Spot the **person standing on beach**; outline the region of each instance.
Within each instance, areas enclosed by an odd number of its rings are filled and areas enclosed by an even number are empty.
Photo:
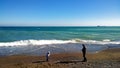
[[[87,62],[86,53],[86,48],[84,44],[82,44],[83,48],[82,48],[83,60],[82,62]]]
[[[46,54],[46,60],[48,63],[49,60],[50,52],[49,50]]]

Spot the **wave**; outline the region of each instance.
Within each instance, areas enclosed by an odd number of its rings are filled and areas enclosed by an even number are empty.
[[[32,40],[23,40],[11,42],[0,42],[0,46],[21,46],[34,45],[44,45],[57,44],[61,44],[74,43],[88,44],[120,44],[120,41],[111,41],[108,39],[103,40],[103,41],[89,40],[73,39],[71,40],[34,40],[30,39]]]
[[[109,39],[104,39],[101,41],[91,40],[87,40],[75,39],[77,42],[88,44],[120,44],[120,41],[112,41]]]
[[[42,45],[55,44],[59,44],[72,43],[77,43],[73,40],[69,40],[63,41],[65,40],[22,40],[18,41],[10,42],[0,43],[0,46],[19,46],[32,45]]]

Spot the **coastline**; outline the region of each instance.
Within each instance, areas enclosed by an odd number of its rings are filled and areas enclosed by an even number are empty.
[[[94,67],[109,68],[107,67],[112,68],[118,68],[120,67],[119,63],[120,65],[120,48],[113,48],[111,49],[103,50],[103,51],[96,53],[93,54],[89,53],[85,56],[87,56],[88,62],[75,62],[77,61],[81,61],[82,59],[82,54],[80,53],[67,53],[53,54],[50,56],[50,60],[49,62],[45,62],[45,56],[32,56],[20,55],[12,56],[0,57],[0,68],[9,68],[7,67],[12,68],[62,68],[60,67],[67,68],[89,68],[87,67],[92,68]],[[63,62],[65,61],[68,63],[56,63],[59,62]],[[74,62],[70,62],[73,60],[75,60]]]

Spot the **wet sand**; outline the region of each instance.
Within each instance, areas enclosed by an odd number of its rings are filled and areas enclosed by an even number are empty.
[[[102,51],[98,53],[90,54],[87,53],[87,57],[88,61],[86,62],[81,62],[82,60],[82,54],[80,53],[68,53],[56,54],[52,54],[50,57],[50,58],[49,62],[45,62],[45,56],[28,56],[22,55],[12,56],[0,57],[0,68],[120,68],[120,48],[115,48],[117,49],[109,49]]]

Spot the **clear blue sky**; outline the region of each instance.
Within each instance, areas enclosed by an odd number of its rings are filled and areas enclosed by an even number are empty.
[[[120,26],[120,0],[0,0],[0,26],[94,26],[98,25],[111,26]]]

